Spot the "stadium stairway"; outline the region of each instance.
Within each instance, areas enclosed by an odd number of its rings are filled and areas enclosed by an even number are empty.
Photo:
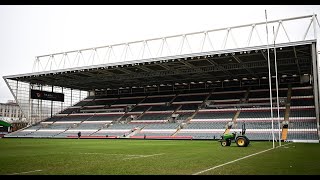
[[[144,114],[152,108],[152,106],[151,106],[142,113],[138,116],[135,118],[137,119],[141,118]]]
[[[202,108],[206,106],[206,103],[214,91],[214,89],[212,89],[209,93],[208,95],[204,100],[200,106],[200,108]]]
[[[141,103],[142,103],[147,99],[148,95],[147,94],[144,98],[137,103],[128,111],[126,110],[124,114],[119,118],[118,117],[118,122],[120,122],[123,118],[124,117],[129,113],[127,112],[130,112],[132,110]],[[142,113],[139,117],[141,116],[147,111],[153,107],[151,105],[151,107]]]
[[[119,123],[124,116],[127,115],[127,112],[126,112],[118,118],[111,123]]]
[[[187,118],[184,122],[187,123],[197,114],[200,109],[199,106],[197,110],[195,110],[195,111],[191,116]]]
[[[175,93],[177,94],[171,99],[172,100],[168,102],[169,107],[177,97],[178,97],[179,93]]]
[[[226,124],[226,128],[223,134],[227,134],[229,133],[231,128],[232,128],[233,124],[236,124],[236,121],[239,116],[239,115],[241,111],[241,109],[239,109],[235,114],[231,121]],[[248,99],[250,91],[250,87],[249,87],[246,92],[244,98],[242,98],[239,100],[239,104],[243,103],[247,103],[248,101]]]
[[[182,128],[181,129],[182,125],[181,123],[177,128],[177,130],[170,136],[175,136]]]
[[[181,105],[177,107],[173,113],[175,114],[177,111],[181,109],[182,105]]]
[[[130,137],[136,135],[134,134],[140,133],[140,131],[146,126],[136,129],[132,132],[126,135],[125,137],[130,138]]]
[[[134,107],[132,109],[139,104],[144,102],[148,97],[150,95],[146,95],[142,100],[139,101],[141,102],[136,103]]]
[[[86,119],[82,120],[79,124],[79,125],[85,121],[87,121],[94,117],[96,114],[95,112],[93,115]]]
[[[224,134],[228,134],[230,131],[231,127],[229,126],[227,126],[227,127],[223,133]]]
[[[116,119],[116,121],[115,119],[116,123],[122,123],[120,122],[126,120],[127,115],[126,117],[127,113],[128,112],[124,112],[124,114],[120,115],[121,116]],[[124,117],[125,117],[125,118],[124,119]],[[114,121],[114,120],[113,119],[113,121]],[[112,123],[112,122],[111,121],[111,123]]]
[[[102,129],[106,127],[107,129],[110,125],[111,124],[107,123],[105,124],[98,129],[98,130],[93,132],[90,134],[88,135],[91,136],[96,133],[100,131]]]
[[[201,107],[205,106],[206,102],[210,97],[212,94],[214,90],[213,88],[212,92],[211,90],[208,95],[204,100],[201,105],[198,106],[198,107],[193,114],[184,121],[184,123],[188,123],[195,115],[196,117],[196,115],[201,108]]]
[[[65,132],[71,128],[69,126],[67,129],[63,131],[58,133],[58,134],[53,135],[52,137],[57,136],[60,134],[64,133]]]
[[[175,122],[175,118],[172,117],[172,115],[177,113],[177,111],[181,109],[182,105],[179,105],[174,111],[171,116],[170,118],[169,116],[168,122]]]
[[[90,136],[96,133],[102,129],[103,128],[99,128],[98,130],[93,132],[90,134],[88,135]]]
[[[232,128],[233,124],[237,123],[236,122],[236,118],[237,119],[240,113],[240,110],[238,110],[235,114],[231,122],[230,120],[226,125],[226,128],[223,134],[228,134],[229,133],[231,128]]]
[[[281,140],[287,140],[288,128],[290,113],[291,97],[292,92],[292,88],[289,84],[288,88],[287,97],[285,113],[284,118],[284,122],[286,122],[282,125]]]

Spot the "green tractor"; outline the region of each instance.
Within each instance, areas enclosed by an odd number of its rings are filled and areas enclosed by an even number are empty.
[[[236,132],[225,134],[222,135],[220,140],[219,141],[221,144],[221,146],[230,146],[232,141],[235,141],[238,147],[247,147],[249,145],[250,141],[245,135],[245,130],[246,132],[245,125],[244,123],[242,126],[242,130],[239,136]]]

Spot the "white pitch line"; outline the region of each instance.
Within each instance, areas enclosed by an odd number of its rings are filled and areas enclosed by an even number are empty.
[[[123,160],[131,159],[138,158],[150,157],[160,155],[166,154],[164,153],[159,153],[161,154],[156,154],[146,155],[142,155],[135,157],[124,158]]]
[[[198,172],[191,175],[197,175],[211,170],[215,169],[219,167],[221,167],[225,165],[230,164],[243,159],[259,154],[272,150],[274,148],[269,148],[271,149],[264,150],[250,155],[234,160],[217,166],[214,166],[214,167]],[[291,143],[287,144],[281,146],[277,146],[276,148],[284,146],[291,144]]]
[[[103,153],[78,153],[81,154],[85,154],[92,155],[90,154],[99,155],[97,154],[106,155],[114,155],[129,156],[146,156],[144,155],[127,154],[117,154]]]
[[[23,174],[32,173],[30,172],[34,172],[43,171],[41,170],[33,170],[35,171],[30,171],[17,173],[7,174],[10,175]]]
[[[103,153],[78,153],[81,154],[105,154]]]

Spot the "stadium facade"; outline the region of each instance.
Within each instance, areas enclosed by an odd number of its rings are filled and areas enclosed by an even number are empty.
[[[304,120],[312,122],[312,128],[305,127],[296,131],[299,134],[313,132],[312,140],[319,141],[319,57],[319,23],[316,14],[229,27],[152,39],[51,54],[36,57],[32,73],[13,75],[3,77],[20,108],[31,126],[40,126],[36,130],[44,128],[38,124],[56,123],[62,119],[76,125],[65,126],[62,134],[76,127],[98,114],[115,117],[99,123],[105,123],[94,132],[90,132],[88,136],[120,122],[124,124],[138,122],[142,123],[159,122],[173,122],[178,126],[162,128],[163,132],[172,128],[168,136],[175,137],[184,126],[194,123],[201,122],[206,118],[211,123],[212,117],[201,118],[196,114],[217,111],[213,116],[221,116],[219,122],[223,128],[216,131],[210,131],[215,128],[199,128],[206,130],[210,133],[214,132],[218,135],[227,131],[229,126],[247,112],[249,116],[243,116],[243,122],[252,120],[255,116],[249,112],[258,107],[261,112],[258,119],[266,123],[272,122],[272,130],[278,128],[277,133],[282,133],[284,127],[290,127],[289,121],[298,119],[294,126],[300,123]],[[254,101],[250,103],[249,92],[261,92],[268,89],[261,99],[252,97]],[[233,99],[223,95],[243,92],[243,97]],[[166,118],[162,118],[157,115],[147,117],[146,114],[161,114],[166,113]],[[125,132],[124,136],[130,134],[141,127],[135,129],[132,125],[129,132]],[[140,111],[131,111],[139,106],[148,107]],[[231,116],[220,115],[223,111],[232,112]],[[164,105],[171,108],[154,108],[158,105]],[[310,115],[301,114],[300,111],[310,111]],[[184,118],[177,118],[183,114],[189,114]],[[292,106],[290,115],[290,102],[297,107]],[[140,137],[150,132],[140,133]],[[147,101],[148,96],[155,99]],[[309,140],[308,137],[296,139]],[[185,103],[190,106],[183,109]],[[190,128],[189,133],[197,129]],[[169,100],[163,102],[160,98]],[[305,104],[300,101],[311,102]],[[82,118],[68,118],[73,116]],[[258,132],[263,133],[264,128]],[[235,125],[234,130],[239,130]],[[269,92],[270,82],[272,86]],[[114,100],[113,104],[108,102]]]

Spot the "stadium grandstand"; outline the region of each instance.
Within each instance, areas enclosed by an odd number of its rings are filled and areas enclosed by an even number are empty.
[[[81,138],[136,138],[159,139],[218,139],[224,133],[241,130],[242,123],[246,125],[246,135],[251,140],[266,140],[279,139],[286,141],[319,142],[319,44],[319,23],[316,14],[261,22],[158,38],[51,54],[36,57],[32,73],[5,76],[3,77],[15,99],[28,121],[28,126],[3,136],[7,138],[78,138],[76,133],[81,132]]]

